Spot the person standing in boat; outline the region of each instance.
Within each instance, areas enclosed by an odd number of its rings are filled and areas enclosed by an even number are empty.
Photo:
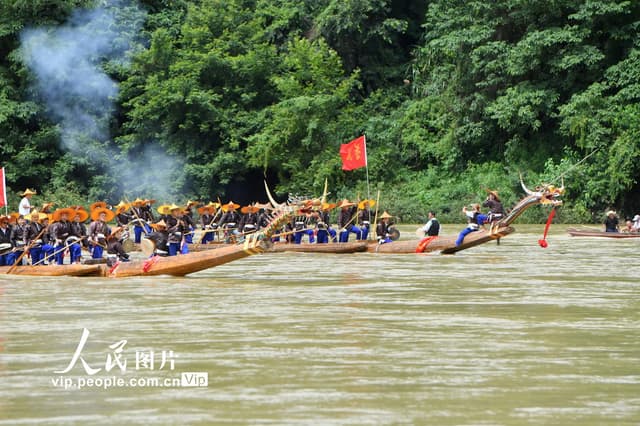
[[[605,232],[612,232],[616,233],[619,232],[619,220],[615,211],[611,210],[607,211],[607,216],[604,222],[604,228]]]
[[[469,210],[465,205],[462,210],[468,220],[468,224],[466,228],[461,231],[455,243],[456,246],[460,246],[467,234],[478,231],[488,220],[488,216],[481,213],[479,204],[473,204]]]
[[[31,207],[30,200],[32,196],[37,194],[36,190],[27,189],[21,194],[23,198],[22,198],[19,204],[18,213],[25,218],[29,216],[31,212]]]
[[[193,236],[196,228],[194,216],[193,208],[198,206],[200,203],[196,201],[188,200],[186,207],[183,212],[183,219],[188,227],[189,230],[185,236],[185,241],[188,245],[193,243]]]
[[[422,229],[424,236],[438,236],[440,231],[440,225],[436,217],[436,213],[432,210],[428,212],[428,220]]]
[[[640,232],[640,215],[638,214],[636,214],[632,219],[633,224],[632,225],[632,232]]]
[[[141,242],[142,234],[144,233],[146,234],[150,232],[150,229],[147,229],[148,225],[145,221],[145,216],[147,216],[145,205],[145,200],[138,198],[133,201],[131,209],[132,217],[131,221],[134,225],[134,241],[137,245]]]
[[[11,239],[11,228],[9,224],[10,217],[8,216],[0,215],[0,266],[9,266],[10,255],[12,257],[12,251],[13,245]]]

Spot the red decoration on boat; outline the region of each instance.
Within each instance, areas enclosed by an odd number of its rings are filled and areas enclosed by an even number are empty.
[[[555,206],[551,211],[547,221],[542,239],[538,240],[539,245],[543,248],[547,248],[548,246],[546,239],[551,223],[555,215]]]

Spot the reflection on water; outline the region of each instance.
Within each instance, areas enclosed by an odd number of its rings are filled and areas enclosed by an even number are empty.
[[[555,225],[546,250],[537,245],[543,226],[517,227],[518,232],[502,240],[499,246],[493,242],[452,256],[361,254],[346,255],[274,254],[256,256],[186,277],[117,280],[74,278],[0,278],[0,424],[44,423],[59,424],[216,424],[229,422],[279,424],[566,424],[584,425],[634,423],[640,422],[640,287],[637,260],[640,241],[571,238]],[[80,361],[67,376],[52,373],[67,367],[85,328],[91,331],[81,356],[91,367],[104,369],[93,377],[170,378],[189,372],[208,372],[208,386],[198,388],[164,387],[64,389],[51,384],[56,377],[87,378]],[[136,353],[173,351],[176,369],[136,369]],[[105,359],[115,351],[108,346],[127,339],[122,356],[128,362],[125,374],[117,367],[105,373]],[[445,226],[445,233],[455,233],[459,227]]]

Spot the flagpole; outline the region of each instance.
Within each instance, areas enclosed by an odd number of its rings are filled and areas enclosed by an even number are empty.
[[[364,140],[364,148],[366,172],[367,190],[367,199],[369,200],[371,199],[370,194],[369,178],[368,167],[368,157],[367,152],[366,135],[363,134]]]

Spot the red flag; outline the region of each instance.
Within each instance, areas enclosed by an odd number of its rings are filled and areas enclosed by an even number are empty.
[[[367,160],[365,136],[364,135],[346,144],[341,144],[340,153],[342,160],[342,170],[352,170],[367,166]]]
[[[7,206],[5,178],[4,168],[0,168],[0,207],[2,207]]]

